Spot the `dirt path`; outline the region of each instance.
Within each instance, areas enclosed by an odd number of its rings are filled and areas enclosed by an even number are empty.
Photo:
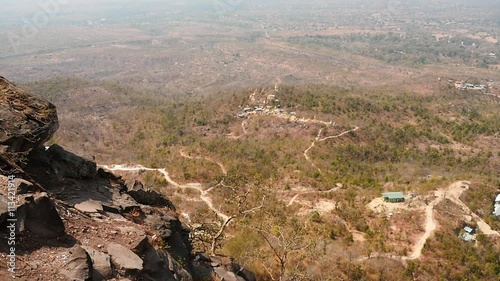
[[[246,129],[247,122],[246,121],[242,121],[241,125],[243,132],[244,135],[247,135],[248,133]]]
[[[213,163],[219,166],[221,170],[224,175],[227,175],[227,170],[225,166],[220,162],[208,157],[193,156],[186,154],[184,150],[181,150],[180,153],[182,157],[193,160],[194,159],[198,159],[205,160],[209,162]]]
[[[491,93],[485,93],[485,95],[494,96],[492,97],[500,98],[500,95],[498,95]]]
[[[459,181],[451,185],[446,189],[436,192],[435,194],[443,197],[449,199],[456,204],[461,207],[462,210],[473,217],[477,222],[478,227],[481,232],[486,235],[491,236],[500,236],[499,232],[494,230],[483,220],[476,214],[472,212],[468,206],[464,202],[460,200],[460,196],[468,189],[463,187],[465,182],[467,187],[470,183],[463,181]]]
[[[297,194],[291,199],[287,205],[287,207],[289,207],[294,204],[297,200],[299,196],[309,194],[321,194],[333,192],[338,190],[339,188],[340,187],[336,187],[329,190],[323,191],[310,191],[302,192]]]
[[[312,167],[316,168],[320,174],[322,173],[321,169],[317,167],[314,163],[310,158],[308,154],[311,149],[319,142],[323,142],[327,140],[332,139],[339,138],[347,134],[358,130],[359,128],[358,126],[354,126],[351,130],[345,131],[337,135],[321,138],[321,134],[322,134],[324,129],[330,126],[334,126],[336,124],[334,123],[329,123],[326,127],[322,127],[318,132],[317,136],[316,137],[311,144],[304,152],[303,154],[306,160],[310,163]],[[323,122],[325,121],[320,121]]]
[[[311,165],[312,166],[317,169],[319,173],[322,173],[321,169],[316,166],[313,162],[308,155],[308,152],[317,144],[315,143],[319,141],[321,135],[324,128],[321,128],[318,132],[318,133],[315,139],[307,149],[305,150],[303,154],[305,158]]]
[[[425,209],[426,220],[425,221],[424,228],[425,232],[419,239],[416,244],[412,248],[412,254],[408,256],[401,257],[401,259],[406,260],[410,260],[417,259],[421,257],[423,248],[424,248],[425,244],[431,235],[437,227],[436,223],[434,219],[434,214],[433,210],[436,205],[444,199],[442,197],[438,197],[428,205]]]
[[[422,255],[422,251],[427,241],[437,227],[434,217],[434,207],[445,199],[449,199],[461,207],[463,211],[469,214],[477,221],[478,227],[483,234],[490,236],[500,236],[499,232],[494,230],[478,216],[472,212],[468,206],[460,200],[460,196],[467,190],[470,183],[465,181],[457,181],[448,186],[449,187],[439,189],[434,192],[435,199],[425,207],[425,215],[426,217],[424,225],[425,232],[418,240],[412,248],[412,254],[407,256],[395,256],[388,254],[377,254],[367,257],[363,257],[357,260],[360,261],[366,260],[372,258],[383,257],[404,260],[411,260],[420,258]],[[368,206],[374,205],[370,203]],[[402,210],[406,208],[398,208]]]
[[[98,165],[106,170],[113,171],[122,171],[126,172],[139,171],[156,171],[161,173],[169,184],[177,188],[182,189],[192,189],[198,191],[200,194],[200,200],[202,201],[223,220],[225,221],[230,217],[225,214],[215,207],[207,191],[203,189],[202,185],[199,183],[189,183],[185,185],[179,184],[170,178],[169,174],[166,169],[160,169],[148,168],[141,165]]]
[[[229,139],[236,140],[237,140],[244,136],[248,135],[247,128],[246,130],[247,123],[246,119],[245,121],[242,121],[241,126],[243,132],[244,133],[237,136],[236,136],[232,133],[226,135]]]

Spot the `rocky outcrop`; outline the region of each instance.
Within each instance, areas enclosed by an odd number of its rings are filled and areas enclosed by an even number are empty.
[[[23,203],[18,207],[15,213],[16,215],[18,232],[22,233],[27,230],[41,238],[54,238],[61,237],[65,232],[65,227],[63,222],[57,211],[53,202],[45,193],[35,195],[29,195],[23,196]]]
[[[197,266],[197,270],[205,271],[208,267],[209,272],[213,272],[217,278],[217,280],[232,281],[257,281],[253,272],[243,267],[236,263],[230,258],[227,257],[213,256],[210,257],[203,254],[198,254],[195,258],[195,263]]]
[[[74,207],[78,210],[82,212],[89,213],[98,213],[103,211],[104,210],[103,206],[100,202],[90,199],[81,203],[75,204]]]
[[[27,92],[19,88],[4,78],[0,76],[0,128],[0,154],[9,159],[15,162],[24,159],[26,153],[48,141],[58,129],[58,121],[56,109],[54,105],[48,102],[33,96]],[[1,163],[0,168],[6,169],[7,163]]]
[[[106,280],[112,278],[113,274],[113,271],[111,263],[111,259],[109,255],[104,253],[89,246],[82,246],[83,249],[90,255],[92,263],[93,270],[92,275],[94,280]]]
[[[128,194],[134,198],[138,203],[151,206],[163,207],[167,207],[175,211],[175,207],[172,203],[159,193],[153,190],[144,188],[144,184],[136,180],[128,185]]]
[[[56,173],[58,175],[62,177],[76,179],[91,179],[97,176],[96,168],[97,170],[96,163],[87,159],[83,158],[65,150],[59,145],[51,145],[47,151],[47,154],[50,160],[50,164],[52,168]]]
[[[74,247],[70,249],[69,254],[68,260],[64,267],[60,271],[68,280],[77,281],[89,281],[93,280],[92,260],[87,252],[79,245],[75,245]]]
[[[180,265],[170,253],[164,249],[154,247],[149,240],[144,240],[133,250],[143,258],[144,262],[144,268],[139,277],[148,280],[173,280],[192,281],[193,279],[192,274]]]
[[[112,263],[118,270],[122,270],[126,272],[135,271],[140,272],[143,268],[143,260],[132,251],[124,246],[114,243],[110,243],[107,247],[107,251],[111,258]]]
[[[96,162],[81,157],[65,150],[61,146],[53,145],[47,149],[43,145],[54,133],[58,126],[56,110],[52,104],[35,98],[4,79],[0,76],[0,173],[5,174],[6,169],[15,169],[18,173],[14,182],[17,190],[17,206],[10,206],[9,195],[6,188],[0,188],[0,238],[7,239],[13,235],[10,230],[14,231],[17,240],[22,242],[15,250],[23,253],[23,259],[18,261],[25,280],[165,280],[178,281],[211,280],[217,276],[221,280],[254,281],[253,274],[228,259],[213,257],[204,259],[194,258],[189,235],[190,231],[179,219],[173,203],[161,193],[145,186],[141,182],[135,181],[127,187],[122,178],[102,169],[97,170]],[[0,263],[7,264],[6,257],[10,250],[5,242],[0,247]],[[4,227],[14,215],[17,220],[14,227]],[[7,185],[7,177],[0,176],[2,186]],[[5,279],[3,273],[8,271],[0,271],[0,281]],[[41,269],[47,274],[41,275]],[[23,160],[20,168],[19,160]]]

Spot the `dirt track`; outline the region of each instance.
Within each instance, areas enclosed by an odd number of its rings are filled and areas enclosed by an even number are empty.
[[[387,254],[376,254],[371,256],[358,259],[358,261],[366,260],[371,258],[382,257],[404,260],[411,260],[420,258],[422,255],[422,251],[427,241],[437,227],[434,217],[434,207],[444,199],[448,199],[455,203],[463,209],[463,211],[471,215],[477,222],[479,230],[486,235],[491,236],[499,236],[498,231],[494,231],[491,227],[478,216],[471,211],[460,199],[460,197],[467,189],[470,183],[465,181],[458,181],[453,183],[448,187],[439,189],[434,192],[435,199],[426,206],[425,207],[425,212],[426,218],[424,226],[425,232],[419,239],[412,248],[412,253],[407,256],[395,256]],[[381,201],[379,197],[366,206],[377,212],[380,210],[376,208]],[[406,207],[400,204],[397,204],[397,208],[388,206],[389,207],[381,209],[388,211],[398,209],[415,210]],[[395,205],[390,203],[382,203],[386,205]]]
[[[322,133],[325,127],[321,128],[318,132],[317,136],[316,137],[309,147],[305,150],[303,154],[305,158],[311,165],[312,166],[317,169],[319,173],[322,173],[321,169],[315,165],[308,155],[308,152],[319,142],[323,142],[327,140],[332,139],[338,138],[344,136],[344,135],[358,130],[360,128],[356,126],[355,126],[351,129],[343,132],[337,135],[325,137],[326,138],[321,138]],[[327,123],[326,127],[333,126],[336,124],[334,123]],[[325,121],[320,121],[323,122]]]
[[[200,194],[200,199],[207,204],[208,207],[213,211],[222,219],[226,221],[229,217],[216,208],[215,207],[207,191],[203,189],[201,183],[190,183],[185,185],[181,185],[171,179],[168,172],[164,169],[158,169],[148,168],[141,165],[110,165],[112,166],[104,165],[99,166],[110,171],[130,171],[128,172],[135,171],[156,171],[161,173],[169,184],[177,188],[184,189],[192,189],[197,190]]]

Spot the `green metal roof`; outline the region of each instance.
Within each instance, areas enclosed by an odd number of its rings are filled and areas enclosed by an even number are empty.
[[[404,199],[405,196],[404,196],[403,192],[385,192],[387,193],[382,193],[382,197],[384,198],[395,199]]]

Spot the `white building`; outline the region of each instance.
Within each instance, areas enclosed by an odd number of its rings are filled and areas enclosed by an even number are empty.
[[[495,200],[495,202],[493,214],[494,215],[498,217],[500,217],[500,194],[498,194]]]

